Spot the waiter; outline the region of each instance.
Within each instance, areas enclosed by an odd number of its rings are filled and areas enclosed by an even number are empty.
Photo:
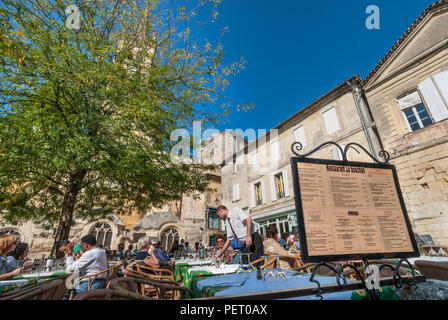
[[[249,216],[240,208],[236,207],[229,211],[225,206],[222,205],[217,208],[217,214],[219,218],[227,222],[227,240],[220,252],[218,258],[222,256],[227,249],[232,240],[237,245],[233,245],[234,249],[238,250],[237,254],[230,263],[239,263],[241,253],[251,253],[251,261],[259,259],[263,254],[263,241],[260,235],[259,235],[257,226]]]

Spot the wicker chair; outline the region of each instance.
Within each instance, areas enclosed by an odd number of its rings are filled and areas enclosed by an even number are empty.
[[[187,293],[193,296],[192,289],[184,287],[177,283],[171,280],[158,280],[150,278],[144,273],[134,272],[136,273],[127,273],[127,276],[113,279],[110,283],[110,289],[122,289],[146,296],[155,297],[158,299],[169,299],[174,300],[185,299]]]
[[[154,300],[154,299],[136,294],[122,289],[118,290],[106,289],[100,289],[96,290],[83,292],[77,295],[73,300]]]
[[[415,263],[416,268],[428,279],[433,279],[445,281],[448,281],[448,263],[444,263],[431,261],[420,260],[416,260]]]
[[[174,274],[173,270],[167,269],[157,269],[144,265],[142,265],[137,263],[133,265],[135,269],[138,273],[146,274],[149,278],[157,280],[163,280],[163,279],[175,281]]]
[[[98,278],[99,275],[102,275],[106,273],[106,287],[107,289],[109,285],[108,282],[113,279],[117,276],[117,273],[122,264],[121,260],[120,262],[118,262],[113,266],[105,269],[97,273],[80,277],[72,283],[73,288],[74,287],[81,281],[85,279],[89,279],[87,291],[91,291],[91,286],[94,280]],[[70,300],[72,300],[74,296],[74,291],[72,290],[70,294]]]
[[[64,285],[64,281],[60,279],[56,279],[41,283],[38,285],[31,288],[25,288],[22,290],[15,291],[8,295],[0,297],[0,300],[54,300],[56,293],[60,290],[60,286]]]

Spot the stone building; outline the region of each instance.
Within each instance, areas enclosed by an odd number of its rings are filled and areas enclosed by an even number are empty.
[[[448,68],[448,1],[444,0],[435,3],[427,8],[409,28],[367,77],[364,82],[364,89],[377,125],[380,136],[386,150],[390,151],[393,164],[397,166],[399,178],[406,205],[416,233],[423,235],[431,235],[434,241],[448,246]]]
[[[354,76],[345,81],[278,125],[267,134],[249,143],[244,152],[235,153],[236,162],[226,161],[221,170],[223,190],[223,201],[229,208],[240,207],[248,211],[250,215],[259,226],[263,236],[267,227],[272,224],[276,225],[280,233],[293,231],[293,227],[297,226],[290,160],[293,155],[291,145],[295,142],[300,142],[303,146],[302,152],[306,153],[326,142],[332,141],[344,146],[355,141],[373,154],[377,154],[381,149],[381,144],[367,104],[361,95],[360,87],[363,81],[358,77]],[[342,160],[342,156],[336,147],[331,146],[316,152],[312,157]],[[353,151],[349,153],[349,160],[371,162],[372,160],[363,152],[357,153]]]

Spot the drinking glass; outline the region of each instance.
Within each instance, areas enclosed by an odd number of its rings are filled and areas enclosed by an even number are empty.
[[[263,275],[263,281],[265,281],[268,276],[269,278],[269,276],[275,279],[273,272],[269,269],[268,260],[270,256],[262,256],[263,259],[264,257],[265,264],[266,266]]]
[[[280,256],[278,255],[274,256],[276,257],[277,263],[277,271],[275,275],[275,279],[279,278],[277,277],[282,277],[286,279],[287,279],[287,275],[286,274],[282,269],[280,263]]]

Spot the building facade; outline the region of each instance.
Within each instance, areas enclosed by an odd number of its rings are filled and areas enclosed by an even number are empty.
[[[237,207],[247,209],[250,215],[259,226],[261,235],[265,235],[266,229],[270,224],[275,224],[280,233],[289,232],[297,232],[297,218],[295,208],[290,159],[293,155],[291,145],[295,142],[300,142],[303,147],[302,152],[306,153],[326,142],[331,141],[335,142],[342,146],[355,142],[361,145],[373,154],[377,154],[382,148],[369,108],[362,96],[360,88],[362,80],[354,75],[277,126],[267,134],[249,143],[245,151],[235,154],[236,160],[236,167],[232,161],[226,161],[221,170],[223,199],[224,203],[230,208]],[[331,146],[317,151],[312,157],[342,160],[342,156],[336,147]],[[368,155],[362,152],[349,152],[349,159],[353,161],[371,161]]]
[[[437,244],[448,245],[448,1],[438,1],[426,9],[364,81],[364,89],[377,125],[380,136],[386,150],[390,151],[392,159],[391,163],[397,166],[399,178],[407,209],[416,233],[422,235],[430,235]]]

